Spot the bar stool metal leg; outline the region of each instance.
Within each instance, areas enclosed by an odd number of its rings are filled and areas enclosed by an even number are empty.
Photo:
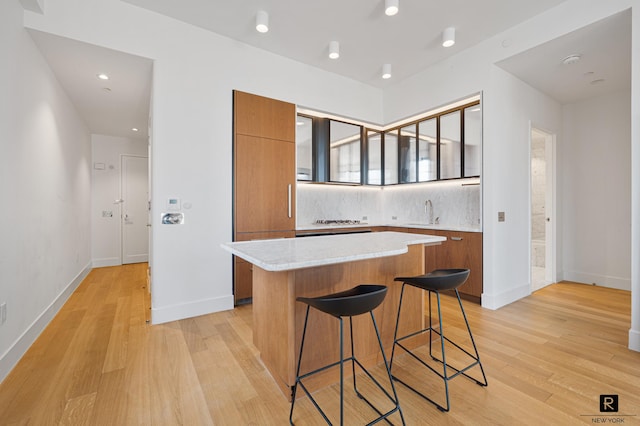
[[[373,425],[383,420],[392,425],[388,418],[392,414],[398,411],[403,425],[405,425],[404,416],[399,404],[397,394],[387,359],[384,350],[378,327],[372,309],[368,311],[373,325],[378,343],[383,359],[387,377],[391,386],[392,394],[387,391],[380,383],[360,362],[355,355],[353,332],[353,322],[351,314],[349,316],[351,356],[345,360],[344,351],[344,324],[342,316],[338,316],[340,330],[339,335],[340,340],[339,344],[340,360],[302,375],[300,375],[301,363],[304,346],[309,315],[310,305],[307,305],[300,349],[296,371],[296,381],[292,389],[292,401],[289,419],[293,426],[293,414],[298,386],[300,386],[327,423],[331,426],[331,421],[321,408],[305,386],[302,380],[309,376],[336,366],[340,367],[340,425],[344,425],[344,361],[352,361],[353,384],[356,395],[374,410],[380,416],[368,424]],[[357,387],[356,364],[395,406],[385,414],[380,410],[359,391]]]
[[[396,346],[402,348],[406,353],[440,377],[443,381],[445,392],[445,405],[441,405],[396,376],[392,374],[393,378],[436,406],[441,411],[450,411],[450,405],[448,381],[462,374],[482,386],[487,386],[487,380],[471,330],[457,288],[454,289],[473,349],[473,354],[448,338],[444,335],[441,305],[440,292],[426,288],[422,288],[428,291],[428,301],[429,323],[427,328],[414,332],[398,338],[398,331],[404,293],[405,282],[402,287],[398,310],[397,319],[394,335],[394,342],[390,367],[392,372]],[[438,371],[402,344],[403,340],[428,331],[429,333],[429,356],[442,365],[442,371]],[[458,369],[447,363],[445,347],[445,341],[451,344],[470,357],[474,361],[463,368]],[[434,329],[432,306],[432,293],[435,293],[438,313],[438,330]],[[478,365],[482,374],[482,381],[470,376],[465,372]],[[440,342],[441,359],[436,356],[433,351],[434,334],[438,335]]]

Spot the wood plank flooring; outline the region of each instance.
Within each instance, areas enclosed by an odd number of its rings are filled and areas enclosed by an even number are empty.
[[[0,425],[288,425],[289,405],[262,364],[252,341],[252,308],[249,304],[229,311],[153,326],[146,323],[149,315],[149,300],[146,285],[146,263],[93,270],[0,387]],[[640,424],[640,354],[626,349],[630,317],[630,292],[564,282],[548,287],[494,312],[470,303],[464,303],[490,386],[483,388],[461,376],[450,382],[451,412],[442,413],[400,384],[396,384],[407,425],[559,425],[605,423]],[[409,374],[426,391],[440,397],[441,385],[424,371],[418,369],[406,355],[396,357],[397,374]],[[453,298],[443,297],[446,336],[464,342],[464,328]],[[363,424],[375,416],[347,391],[347,425]],[[294,417],[297,425],[325,425],[306,398],[298,400]],[[331,413],[337,413],[338,389],[334,385],[317,393],[317,398]],[[600,412],[599,397],[604,394],[619,395],[619,412],[607,417]],[[392,417],[393,424],[401,424],[397,414]],[[460,358],[447,352],[453,363]],[[373,375],[383,378],[380,368]]]

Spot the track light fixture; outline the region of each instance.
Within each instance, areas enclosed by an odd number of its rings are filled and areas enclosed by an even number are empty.
[[[388,16],[392,16],[397,14],[399,10],[399,0],[385,0],[385,14]]]
[[[258,11],[256,17],[256,30],[261,33],[265,33],[269,31],[269,17],[267,12],[263,11]]]
[[[455,43],[455,28],[453,27],[447,27],[443,32],[442,42],[442,46],[446,47],[450,47],[454,45]]]
[[[337,59],[340,57],[339,46],[339,42],[337,41],[331,41],[329,45],[329,58],[333,59]]]
[[[391,64],[384,64],[382,68],[382,78],[385,79],[389,79],[391,76]]]

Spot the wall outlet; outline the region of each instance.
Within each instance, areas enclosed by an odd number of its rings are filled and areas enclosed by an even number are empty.
[[[366,220],[369,218],[366,216],[362,216],[362,220]]]
[[[4,303],[0,304],[0,324],[4,324],[6,322],[7,310],[7,305],[5,301]]]
[[[397,216],[392,216],[392,220],[397,220]]]
[[[505,222],[505,212],[498,212],[498,222]]]
[[[108,218],[113,217],[113,211],[102,211],[102,216],[103,218],[110,217]]]

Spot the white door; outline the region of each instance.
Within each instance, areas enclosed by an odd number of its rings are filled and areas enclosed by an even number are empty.
[[[532,127],[531,136],[531,229],[530,233],[531,251],[531,278],[532,292],[554,282],[555,270],[555,247],[554,218],[554,182],[553,135]]]
[[[149,257],[148,253],[149,249],[148,206],[148,157],[143,157],[123,155],[121,159],[121,196],[122,202],[121,206],[122,234],[122,264],[147,262]]]

